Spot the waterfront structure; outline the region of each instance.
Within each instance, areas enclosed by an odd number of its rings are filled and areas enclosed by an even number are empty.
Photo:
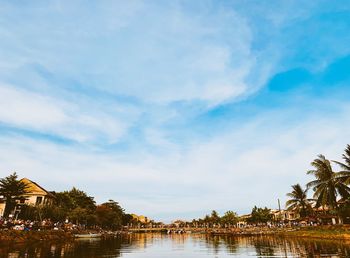
[[[286,221],[290,222],[298,220],[300,217],[299,213],[295,211],[291,210],[271,210],[271,214],[273,215],[273,220],[276,221]]]

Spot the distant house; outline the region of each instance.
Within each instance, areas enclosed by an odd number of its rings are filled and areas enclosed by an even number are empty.
[[[37,183],[26,178],[19,180],[27,185],[27,190],[26,188],[27,193],[22,196],[21,197],[17,202],[17,205],[12,213],[16,216],[20,211],[22,205],[29,205],[34,206],[41,205],[52,204],[54,199],[54,195],[39,185]],[[6,201],[3,196],[0,196],[0,216],[3,216],[5,210],[6,202]]]
[[[245,227],[247,225],[247,221],[250,217],[251,219],[251,214],[245,214],[247,215],[243,215],[239,216],[237,224],[237,227]]]
[[[139,215],[141,216],[135,214],[131,214],[131,215],[135,221],[142,223],[147,223],[149,222],[148,218],[142,215]]]
[[[274,215],[273,216],[273,220],[278,221],[282,220],[285,221],[295,221],[299,219],[300,218],[299,213],[295,212],[297,211],[283,210],[271,210],[270,214]]]

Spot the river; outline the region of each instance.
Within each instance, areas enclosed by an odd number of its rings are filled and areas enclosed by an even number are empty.
[[[50,243],[40,242],[32,244],[27,244],[5,245],[0,246],[0,257],[18,258],[43,257],[41,258],[60,257],[80,258],[105,257],[135,257],[139,258],[150,257],[157,257],[168,258],[177,257],[181,258],[204,257],[210,257],[214,258],[225,257],[350,257],[350,244],[343,241],[333,241],[287,238],[270,237],[266,236],[262,237],[245,237],[213,236],[197,234],[172,235],[160,234],[131,234],[129,235],[119,236],[113,239],[105,240],[92,239],[88,240],[75,240],[68,243]]]

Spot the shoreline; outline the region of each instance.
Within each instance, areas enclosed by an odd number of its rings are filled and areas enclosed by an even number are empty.
[[[274,229],[266,228],[229,229],[182,229],[183,234],[199,234],[217,236],[248,237],[253,236],[277,236],[309,239],[328,240],[341,240],[350,241],[350,225],[338,225],[336,226],[319,226],[295,228],[278,228]],[[95,234],[98,232],[88,231],[81,232],[49,230],[41,231],[28,231],[4,230],[0,232],[0,244],[13,243],[25,243],[45,241],[59,242],[60,241],[72,241],[78,238],[74,235],[81,234]],[[165,234],[167,230],[161,229],[148,230],[137,229],[128,231],[103,232],[99,232],[101,240],[126,234],[141,233],[139,234],[156,233],[161,233]],[[171,234],[180,234],[175,232]]]
[[[72,232],[58,231],[29,231],[7,230],[2,230],[4,231],[0,231],[0,245],[7,244],[10,242],[13,243],[25,243],[45,241],[51,241],[55,242],[71,240],[75,238]]]

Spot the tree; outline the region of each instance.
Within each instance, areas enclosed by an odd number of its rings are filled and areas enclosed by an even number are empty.
[[[339,195],[344,198],[348,198],[350,195],[350,189],[340,178],[340,174],[333,171],[330,161],[323,156],[324,155],[319,155],[311,164],[315,169],[306,172],[315,176],[317,179],[312,181],[307,184],[307,188],[313,188],[314,192],[314,197],[316,200],[316,207],[324,206],[328,206],[332,209],[338,209],[337,200],[337,196]]]
[[[336,161],[332,161],[337,164],[341,167],[342,171],[338,172],[339,177],[337,178],[343,182],[348,185],[350,184],[350,145],[348,144],[342,156],[344,163]]]
[[[229,224],[233,225],[237,223],[238,221],[238,217],[236,213],[232,211],[227,211],[221,218],[221,223],[225,224]]]
[[[295,185],[292,185],[293,191],[287,194],[287,196],[292,199],[290,199],[286,202],[286,206],[288,210],[291,210],[296,211],[299,213],[300,217],[306,217],[312,209],[310,201],[312,200],[307,198],[307,193],[308,189],[303,190],[299,183]]]
[[[85,192],[74,187],[69,191],[67,191],[55,193],[56,201],[57,205],[64,207],[69,210],[71,210],[80,207],[91,211],[95,209],[96,205],[93,197],[87,195]]]
[[[18,176],[16,172],[14,172],[14,173],[4,178],[0,178],[0,195],[4,196],[6,203],[4,214],[5,218],[6,217],[12,212],[16,205],[17,201],[24,197],[22,196],[27,193],[27,188],[28,188],[27,184],[19,180],[18,181]]]
[[[55,196],[55,205],[60,208],[52,210],[53,214],[57,217],[61,218],[63,217],[68,218],[72,221],[77,224],[83,224],[89,226],[95,223],[95,215],[96,205],[93,197],[87,195],[85,192],[74,187],[69,191],[59,192],[54,194]]]
[[[210,221],[215,224],[218,224],[220,221],[220,217],[217,211],[213,210],[210,217]]]
[[[344,223],[350,223],[350,198],[349,198],[343,202],[339,207],[338,213],[339,215],[342,219]]]
[[[118,229],[122,225],[123,219],[124,211],[118,203],[112,200],[109,200],[109,201],[98,206],[97,206],[96,210],[97,222],[102,228],[106,228],[113,229],[113,230]]]
[[[273,215],[271,214],[271,210],[266,207],[264,208],[259,208],[256,206],[254,206],[251,213],[251,217],[247,219],[248,222],[253,223],[266,223],[272,219]]]

